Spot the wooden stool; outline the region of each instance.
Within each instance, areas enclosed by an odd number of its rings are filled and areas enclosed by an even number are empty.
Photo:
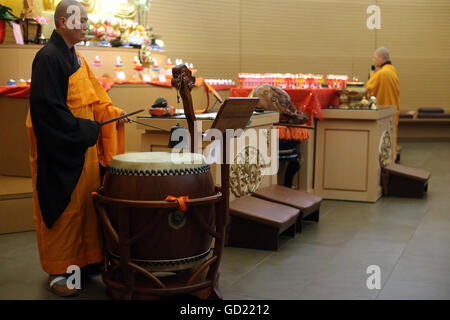
[[[232,246],[257,249],[270,250],[278,250],[279,244],[279,236],[283,233],[294,238],[296,231],[296,223],[299,213],[298,209],[291,207],[249,196],[245,196],[231,202],[229,208],[231,219],[228,244]]]
[[[383,168],[381,174],[383,189],[383,194],[386,196],[392,196],[422,198],[428,189],[428,181],[431,177],[431,173],[427,171],[415,168],[413,168],[397,164],[389,164]]]
[[[290,188],[278,185],[271,185],[271,186],[260,189],[253,193],[253,196],[270,201],[275,202],[296,208],[300,210],[299,216],[297,222],[297,232],[301,232],[303,226],[302,224],[303,220],[319,222],[319,216],[320,206],[323,199],[317,196],[309,194],[305,192]]]

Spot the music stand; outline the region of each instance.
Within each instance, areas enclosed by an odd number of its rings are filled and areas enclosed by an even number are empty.
[[[218,256],[222,256],[223,247],[227,241],[226,236],[226,227],[229,221],[229,208],[230,186],[230,163],[227,163],[227,140],[226,129],[231,129],[235,130],[240,129],[244,129],[247,125],[260,98],[236,97],[231,98],[227,98],[221,106],[211,128],[217,129],[223,134],[222,153],[222,163],[220,167],[221,174],[222,194],[223,195],[217,210],[222,211],[217,216],[217,223],[218,229],[223,231],[221,240],[216,246]],[[210,270],[211,274],[217,274],[218,270],[218,263]],[[212,288],[216,297],[221,297],[220,291],[216,288]]]
[[[218,129],[224,135],[227,129],[244,129],[247,125],[259,101],[259,98],[251,97],[234,97],[230,98],[227,98],[221,106],[213,123],[211,128]]]

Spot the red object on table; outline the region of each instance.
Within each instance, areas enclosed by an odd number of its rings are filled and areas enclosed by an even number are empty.
[[[147,84],[164,87],[172,87],[170,82],[162,82],[156,81],[148,82],[138,79],[129,79],[122,81],[111,78],[99,77],[98,80],[103,87],[108,91],[116,84]],[[30,86],[29,85],[25,86],[0,86],[0,96],[4,96],[18,98],[29,98],[30,94]],[[195,86],[199,87],[203,85],[204,79],[202,78],[197,78]]]
[[[215,90],[217,91],[228,90],[235,88],[235,85],[219,85],[211,84],[211,87]]]
[[[30,94],[30,86],[28,85],[26,86],[0,86],[0,96],[4,96],[18,98],[29,98]]]
[[[150,82],[139,79],[133,79],[133,78],[122,80],[118,80],[113,78],[101,77],[97,77],[98,81],[102,84],[106,91],[108,91],[116,84],[148,84],[162,87],[166,87],[171,88],[172,86],[170,81],[165,82],[155,81],[150,81]],[[199,87],[203,85],[204,79],[202,78],[196,78],[195,87]]]
[[[171,82],[163,82],[155,81],[147,82],[140,79],[127,79],[123,81],[118,80],[114,80],[114,78],[99,77],[98,80],[103,87],[108,91],[116,84],[148,84],[156,86],[172,88]],[[30,86],[29,85],[25,86],[0,86],[0,96],[4,96],[18,98],[29,98],[30,92]],[[231,88],[232,86],[221,85],[212,87],[216,90],[226,90]],[[204,78],[196,78],[195,86],[198,87],[204,85]]]

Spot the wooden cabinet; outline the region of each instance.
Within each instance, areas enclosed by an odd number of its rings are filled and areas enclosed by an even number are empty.
[[[395,106],[383,109],[375,110],[351,110],[323,109],[324,120],[316,122],[316,152],[315,161],[314,190],[315,194],[327,199],[347,200],[375,202],[382,196],[382,189],[380,181],[381,168],[380,161],[393,161],[395,156],[394,150],[395,132],[394,128],[395,124],[394,116],[396,111]]]

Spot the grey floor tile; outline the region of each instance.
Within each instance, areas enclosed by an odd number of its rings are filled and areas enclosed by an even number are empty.
[[[403,225],[396,225],[384,223],[369,223],[359,229],[355,236],[356,239],[386,240],[393,242],[401,243],[405,243],[409,241],[413,235],[416,230],[416,227],[407,226]]]
[[[417,282],[409,281],[389,280],[376,299],[389,300],[446,300],[450,299],[450,288],[448,285],[438,284],[432,284]]]
[[[448,177],[444,177],[441,176],[437,177],[432,177],[432,179],[430,183],[429,184],[429,192],[437,192],[442,193],[440,192],[446,193],[450,187],[449,179]]]
[[[359,227],[357,226],[341,226],[338,228],[330,224],[320,222],[319,224],[315,225],[311,225],[304,229],[298,238],[303,243],[316,245],[333,246],[337,247],[343,245],[354,237],[358,233]]]
[[[286,266],[281,266],[272,262],[264,262],[239,279],[231,286],[226,288],[235,294],[239,293],[247,296],[256,297],[264,299],[295,299],[299,296],[301,289],[312,281],[312,277],[307,275],[303,275],[299,266],[294,266],[290,265]]]
[[[395,268],[391,274],[389,279],[392,280],[416,282],[428,284],[446,285],[450,287],[450,260],[442,259],[431,259],[423,256],[407,255],[403,255],[400,259]]]
[[[382,213],[386,212],[387,214],[391,213],[395,215],[400,213],[397,212],[402,212],[404,215],[409,213],[413,215],[418,215],[425,214],[431,205],[431,201],[429,201],[427,197],[423,198],[413,198],[391,197],[385,197],[380,200],[382,200],[382,204],[379,212]]]
[[[224,289],[220,288],[224,300],[254,300],[252,301],[259,300],[264,300],[263,298],[253,297],[248,296],[237,293],[234,293],[233,290],[228,289]]]
[[[300,300],[371,300],[375,299],[377,294],[376,290],[368,290],[364,292],[358,291],[345,290],[340,288],[332,287],[326,285],[314,283],[304,288],[301,295],[297,298]]]
[[[382,252],[387,254],[396,255],[400,256],[405,249],[407,245],[407,243],[395,241],[391,241],[387,239],[381,238],[383,239],[373,239],[369,237],[368,238],[354,237],[345,244],[342,248],[348,248],[352,249],[354,248],[358,250],[366,250],[369,252]]]
[[[0,258],[5,258],[10,259],[15,261],[18,260],[37,258],[38,260],[38,254],[36,237],[36,233],[33,231],[29,232],[17,233],[10,234],[6,234],[0,235]]]
[[[243,248],[225,247],[224,252],[220,269],[221,287],[224,288],[228,287],[234,283],[238,279],[253,269],[268,257],[274,253],[271,251],[248,249]]]
[[[441,207],[440,205],[434,206],[434,205],[428,210],[427,214],[424,218],[424,222],[429,221],[443,221],[450,222],[450,208],[448,208],[448,204],[443,203]],[[450,194],[449,197],[450,199]]]
[[[321,273],[315,277],[309,286],[314,286],[346,292],[359,293],[364,297],[372,297],[376,296],[376,290],[370,290],[367,285],[367,282],[372,273],[367,273],[368,264],[356,262],[358,263],[346,264],[337,264],[331,265],[325,270],[321,271]],[[387,280],[388,272],[381,266],[381,286],[383,286]]]
[[[448,239],[448,235],[440,235],[427,234],[423,235],[418,235],[414,237],[408,244],[403,254],[412,255],[428,257],[430,259],[445,259],[450,262],[450,244]]]
[[[297,242],[284,250],[281,250],[268,257],[267,261],[275,263],[279,265],[301,265],[305,263],[314,263],[318,266],[321,264],[328,263],[337,253],[336,247],[303,243],[300,237],[298,237]]]
[[[350,271],[356,274],[363,274],[366,279],[369,276],[365,274],[370,266],[376,266],[380,268],[383,281],[384,281],[394,268],[400,256],[396,254],[390,254],[379,251],[369,251],[365,249],[360,250],[353,248],[346,248],[338,250],[339,252],[330,262],[330,267],[334,269]]]
[[[63,300],[64,298],[57,297],[46,289],[46,283],[47,279],[43,278],[41,282],[31,285],[24,283],[11,283],[3,285],[0,285],[0,300]]]
[[[416,233],[414,234],[418,236],[425,235],[423,236],[430,235],[434,235],[442,237],[446,237],[447,235],[448,239],[446,239],[450,242],[450,220],[446,220],[436,221],[432,219],[424,219],[423,223],[418,227]]]

